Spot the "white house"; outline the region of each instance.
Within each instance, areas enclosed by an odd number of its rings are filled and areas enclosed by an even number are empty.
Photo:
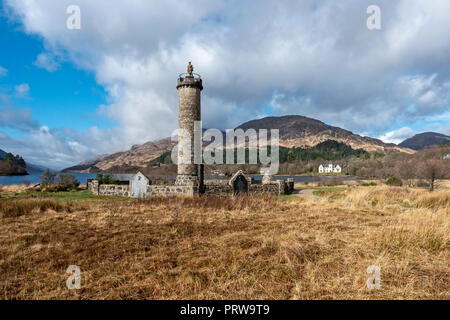
[[[318,172],[321,173],[341,173],[342,171],[342,167],[338,164],[328,163],[330,164],[321,164],[318,169]]]
[[[444,156],[443,159],[446,160],[450,160],[450,154],[448,154]]]

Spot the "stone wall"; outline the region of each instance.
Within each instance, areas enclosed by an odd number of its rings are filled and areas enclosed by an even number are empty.
[[[267,184],[248,184],[248,194],[274,194],[276,195],[281,194],[285,194],[290,193],[287,184],[283,181],[274,181],[273,183]],[[233,195],[233,188],[227,183],[205,183],[204,190],[204,195],[218,195],[222,196],[227,195]]]
[[[148,185],[147,190],[147,197],[163,196],[161,197],[179,196],[192,197],[200,192],[197,186],[158,185]],[[294,189],[294,183],[293,179],[288,179],[287,181],[277,180],[267,184],[257,183],[248,183],[248,194],[290,194]],[[98,180],[88,180],[87,187],[94,195],[113,196],[129,196],[129,185],[100,185]],[[202,194],[207,195],[218,195],[220,196],[233,195],[233,189],[228,180],[222,179],[205,180]]]
[[[217,184],[209,183],[204,185],[204,195],[220,195],[218,196],[232,195],[233,193],[233,188],[229,185],[227,180],[227,183],[215,183]]]
[[[128,197],[129,195],[129,186],[127,185],[109,185],[103,184],[99,186],[99,195],[110,196],[121,196]]]
[[[98,180],[94,180],[88,179],[87,182],[87,189],[91,191],[94,195],[99,195],[99,182]]]
[[[147,188],[147,197],[164,197],[179,196],[192,197],[198,192],[198,188],[195,186],[186,186],[166,185],[149,185]]]
[[[207,179],[205,180],[204,181],[204,185],[229,185],[229,179]]]
[[[269,184],[253,184],[249,185],[249,194],[274,194],[279,195],[277,194],[283,193],[279,186],[284,184],[276,183],[271,183]]]

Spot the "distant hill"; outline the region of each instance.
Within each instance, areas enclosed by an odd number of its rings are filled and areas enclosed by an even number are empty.
[[[378,139],[360,136],[349,131],[341,128],[328,125],[318,120],[298,115],[288,115],[290,116],[272,117],[268,117],[247,122],[237,127],[245,130],[252,128],[257,130],[262,129],[279,129],[280,145],[286,147],[312,147],[324,141],[331,140],[343,143],[355,149],[363,149],[369,152],[379,151],[378,152],[394,151],[410,153],[414,151],[399,147],[394,144],[388,144]]]
[[[30,173],[43,172],[46,168],[46,167],[38,165],[33,164],[28,162],[25,162],[25,166],[26,172]],[[4,159],[7,153],[3,150],[0,149],[0,159]],[[3,170],[10,171],[10,169],[5,169],[5,167],[3,164]],[[20,170],[19,174],[22,175],[24,171]],[[1,172],[0,174],[1,176]]]
[[[28,175],[26,168],[26,164],[23,158],[18,155],[14,156],[13,154],[0,150],[0,175],[12,176],[19,175]]]
[[[398,145],[401,147],[409,148],[415,150],[420,150],[446,144],[450,142],[450,137],[443,134],[432,132],[427,132],[419,134],[407,139]]]
[[[373,138],[360,136],[344,129],[337,127],[330,126],[318,120],[296,115],[292,116],[270,117],[249,121],[237,127],[246,130],[252,128],[256,130],[263,129],[279,129],[280,146],[287,148],[297,147],[304,148],[310,148],[329,140],[335,141],[349,146],[354,150],[362,149],[368,152],[380,152],[384,153],[389,151],[409,153],[415,152],[410,149],[400,147],[394,144],[388,144]],[[102,170],[105,171],[113,169],[116,171],[120,168],[125,171],[128,168],[144,168],[153,162],[162,155],[170,151],[175,144],[169,138],[165,138],[155,142],[148,142],[141,145],[135,145],[129,150],[95,158],[64,170],[69,171],[86,172]]]

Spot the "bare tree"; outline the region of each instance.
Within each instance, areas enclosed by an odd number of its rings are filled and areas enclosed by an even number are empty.
[[[450,163],[448,160],[444,160],[443,155],[448,148],[435,148],[424,152],[424,155],[419,165],[418,172],[419,177],[427,180],[430,187],[430,191],[434,191],[435,187],[436,180],[441,179],[450,178]]]
[[[405,180],[406,180],[407,184],[408,187],[412,187],[414,183],[413,183],[415,178],[417,177],[417,167],[415,162],[411,159],[410,160],[404,161],[398,161],[396,165],[396,172],[399,177]]]

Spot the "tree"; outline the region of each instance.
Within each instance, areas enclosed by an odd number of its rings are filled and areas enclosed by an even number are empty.
[[[445,164],[444,160],[436,159],[426,159],[421,162],[419,166],[418,172],[419,176],[427,180],[429,184],[429,190],[434,192],[435,187],[435,183],[437,179],[441,179],[445,178],[448,173],[449,168]]]
[[[96,180],[100,181],[99,182],[99,184],[118,184],[118,181],[111,176],[111,175],[107,173],[105,174],[97,173]]]
[[[10,164],[14,164],[15,160],[15,158],[13,154],[11,153],[7,153],[5,156],[4,161]]]
[[[56,174],[50,171],[50,169],[46,169],[40,177],[39,177],[43,186],[51,185],[53,184],[55,180]]]
[[[76,180],[74,175],[70,174],[59,174],[57,178],[57,183],[61,190],[69,190],[78,188],[78,187],[80,184],[81,183],[77,180]]]
[[[414,183],[414,180],[417,176],[417,171],[415,162],[413,160],[409,160],[407,161],[399,161],[397,165],[397,173],[400,177],[401,178],[407,181],[407,186],[412,187]]]
[[[401,186],[403,185],[402,180],[394,176],[392,176],[386,180],[386,184],[392,186]]]
[[[427,180],[431,192],[435,189],[435,181],[441,179],[450,178],[450,163],[448,160],[444,160],[444,155],[450,152],[450,148],[446,147],[441,148],[435,148],[424,150],[420,157],[419,156],[419,161],[417,173],[420,178]]]

